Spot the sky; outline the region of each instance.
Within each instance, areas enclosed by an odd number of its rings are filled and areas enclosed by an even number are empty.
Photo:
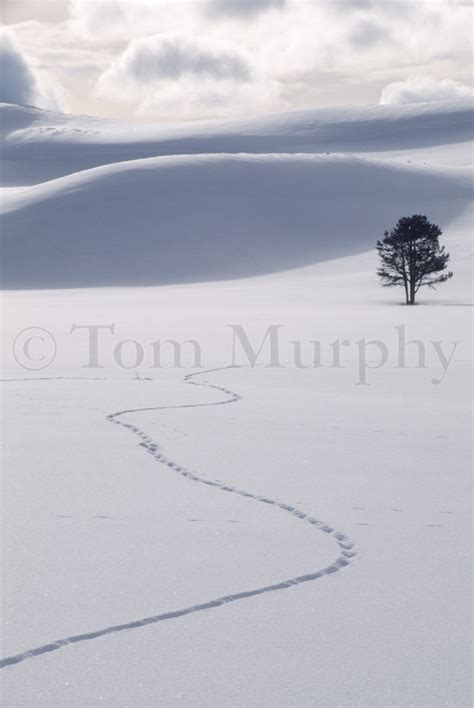
[[[139,121],[182,121],[206,118],[225,118],[315,107],[448,100],[472,95],[472,48],[473,10],[471,0],[191,0],[2,0],[2,26],[0,30],[0,101],[34,105],[46,109]]]

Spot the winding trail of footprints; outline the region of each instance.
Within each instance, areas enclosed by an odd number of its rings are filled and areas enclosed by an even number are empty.
[[[222,606],[234,602],[266,593],[290,588],[297,585],[315,580],[336,572],[347,566],[355,555],[354,545],[346,535],[321,520],[307,514],[294,506],[266,496],[260,496],[217,480],[209,479],[180,465],[167,457],[156,442],[136,425],[123,421],[122,418],[130,414],[150,411],[200,407],[230,404],[241,400],[241,396],[226,388],[204,381],[200,382],[192,380],[196,377],[234,367],[224,367],[191,374],[184,377],[184,382],[191,385],[206,387],[225,394],[227,398],[211,403],[202,403],[152,407],[122,410],[108,415],[107,420],[128,430],[138,437],[140,446],[158,462],[166,466],[187,479],[213,487],[225,492],[252,499],[263,504],[274,506],[309,524],[318,530],[332,536],[338,547],[339,555],[329,566],[295,577],[265,586],[219,597],[204,603],[144,618],[57,640],[14,656],[7,657],[0,661],[0,668],[20,663],[28,659],[58,650],[69,645],[92,640],[108,635],[145,626]]]

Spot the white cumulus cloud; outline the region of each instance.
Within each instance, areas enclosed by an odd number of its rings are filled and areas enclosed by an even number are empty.
[[[48,78],[40,74],[34,67],[16,42],[13,36],[8,30],[2,29],[0,33],[0,64],[1,68],[0,81],[0,102],[24,105],[34,105],[41,108],[55,110],[61,108],[56,88]]]
[[[98,97],[119,103],[133,103],[138,114],[147,115],[153,111],[157,114],[172,114],[174,110],[184,118],[192,116],[192,110],[205,116],[210,109],[220,115],[225,115],[236,102],[250,93],[254,97],[252,69],[247,59],[241,52],[227,43],[223,45],[215,41],[211,42],[174,34],[160,34],[132,40],[125,49],[100,76],[96,84],[95,92]]]
[[[459,99],[469,97],[473,97],[474,93],[472,88],[460,83],[449,79],[437,80],[429,76],[414,76],[402,81],[393,82],[387,85],[382,91],[380,100],[380,104],[403,104],[427,102]]]
[[[224,78],[247,80],[250,74],[249,66],[243,57],[228,48],[217,47],[181,36],[157,34],[149,37],[133,40],[126,49],[105,73],[105,79],[127,80],[146,83],[168,79],[177,79],[184,75],[209,76],[219,79]]]

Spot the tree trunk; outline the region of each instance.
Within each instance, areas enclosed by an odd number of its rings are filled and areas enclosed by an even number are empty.
[[[409,304],[409,298],[407,282],[405,280],[404,284],[405,296],[406,300],[406,304]]]
[[[416,291],[415,287],[416,285],[415,262],[416,258],[415,249],[415,244],[412,238],[409,245],[409,252],[408,267],[409,271],[408,275],[409,291],[409,299],[407,304],[414,305],[415,301],[415,297]]]

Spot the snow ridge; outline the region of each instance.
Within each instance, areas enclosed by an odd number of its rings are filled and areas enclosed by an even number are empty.
[[[20,663],[31,658],[58,650],[69,645],[99,638],[103,636],[137,628],[217,607],[251,597],[274,591],[287,589],[299,584],[313,581],[338,571],[348,565],[356,554],[353,543],[347,535],[321,520],[306,513],[294,506],[269,497],[255,494],[217,480],[209,479],[202,475],[190,470],[167,457],[156,442],[135,424],[125,422],[120,419],[126,415],[148,411],[198,407],[230,404],[241,400],[242,396],[225,387],[212,384],[205,380],[200,382],[193,380],[194,377],[237,367],[231,366],[188,374],[184,378],[184,382],[191,385],[206,387],[225,394],[227,398],[211,403],[202,403],[152,407],[122,410],[108,415],[107,420],[129,430],[139,438],[141,446],[158,462],[164,465],[186,478],[218,489],[276,507],[315,527],[320,531],[330,535],[334,538],[339,550],[339,555],[329,566],[269,585],[216,598],[207,602],[113,626],[57,640],[14,656],[7,657],[0,661],[0,668]]]

